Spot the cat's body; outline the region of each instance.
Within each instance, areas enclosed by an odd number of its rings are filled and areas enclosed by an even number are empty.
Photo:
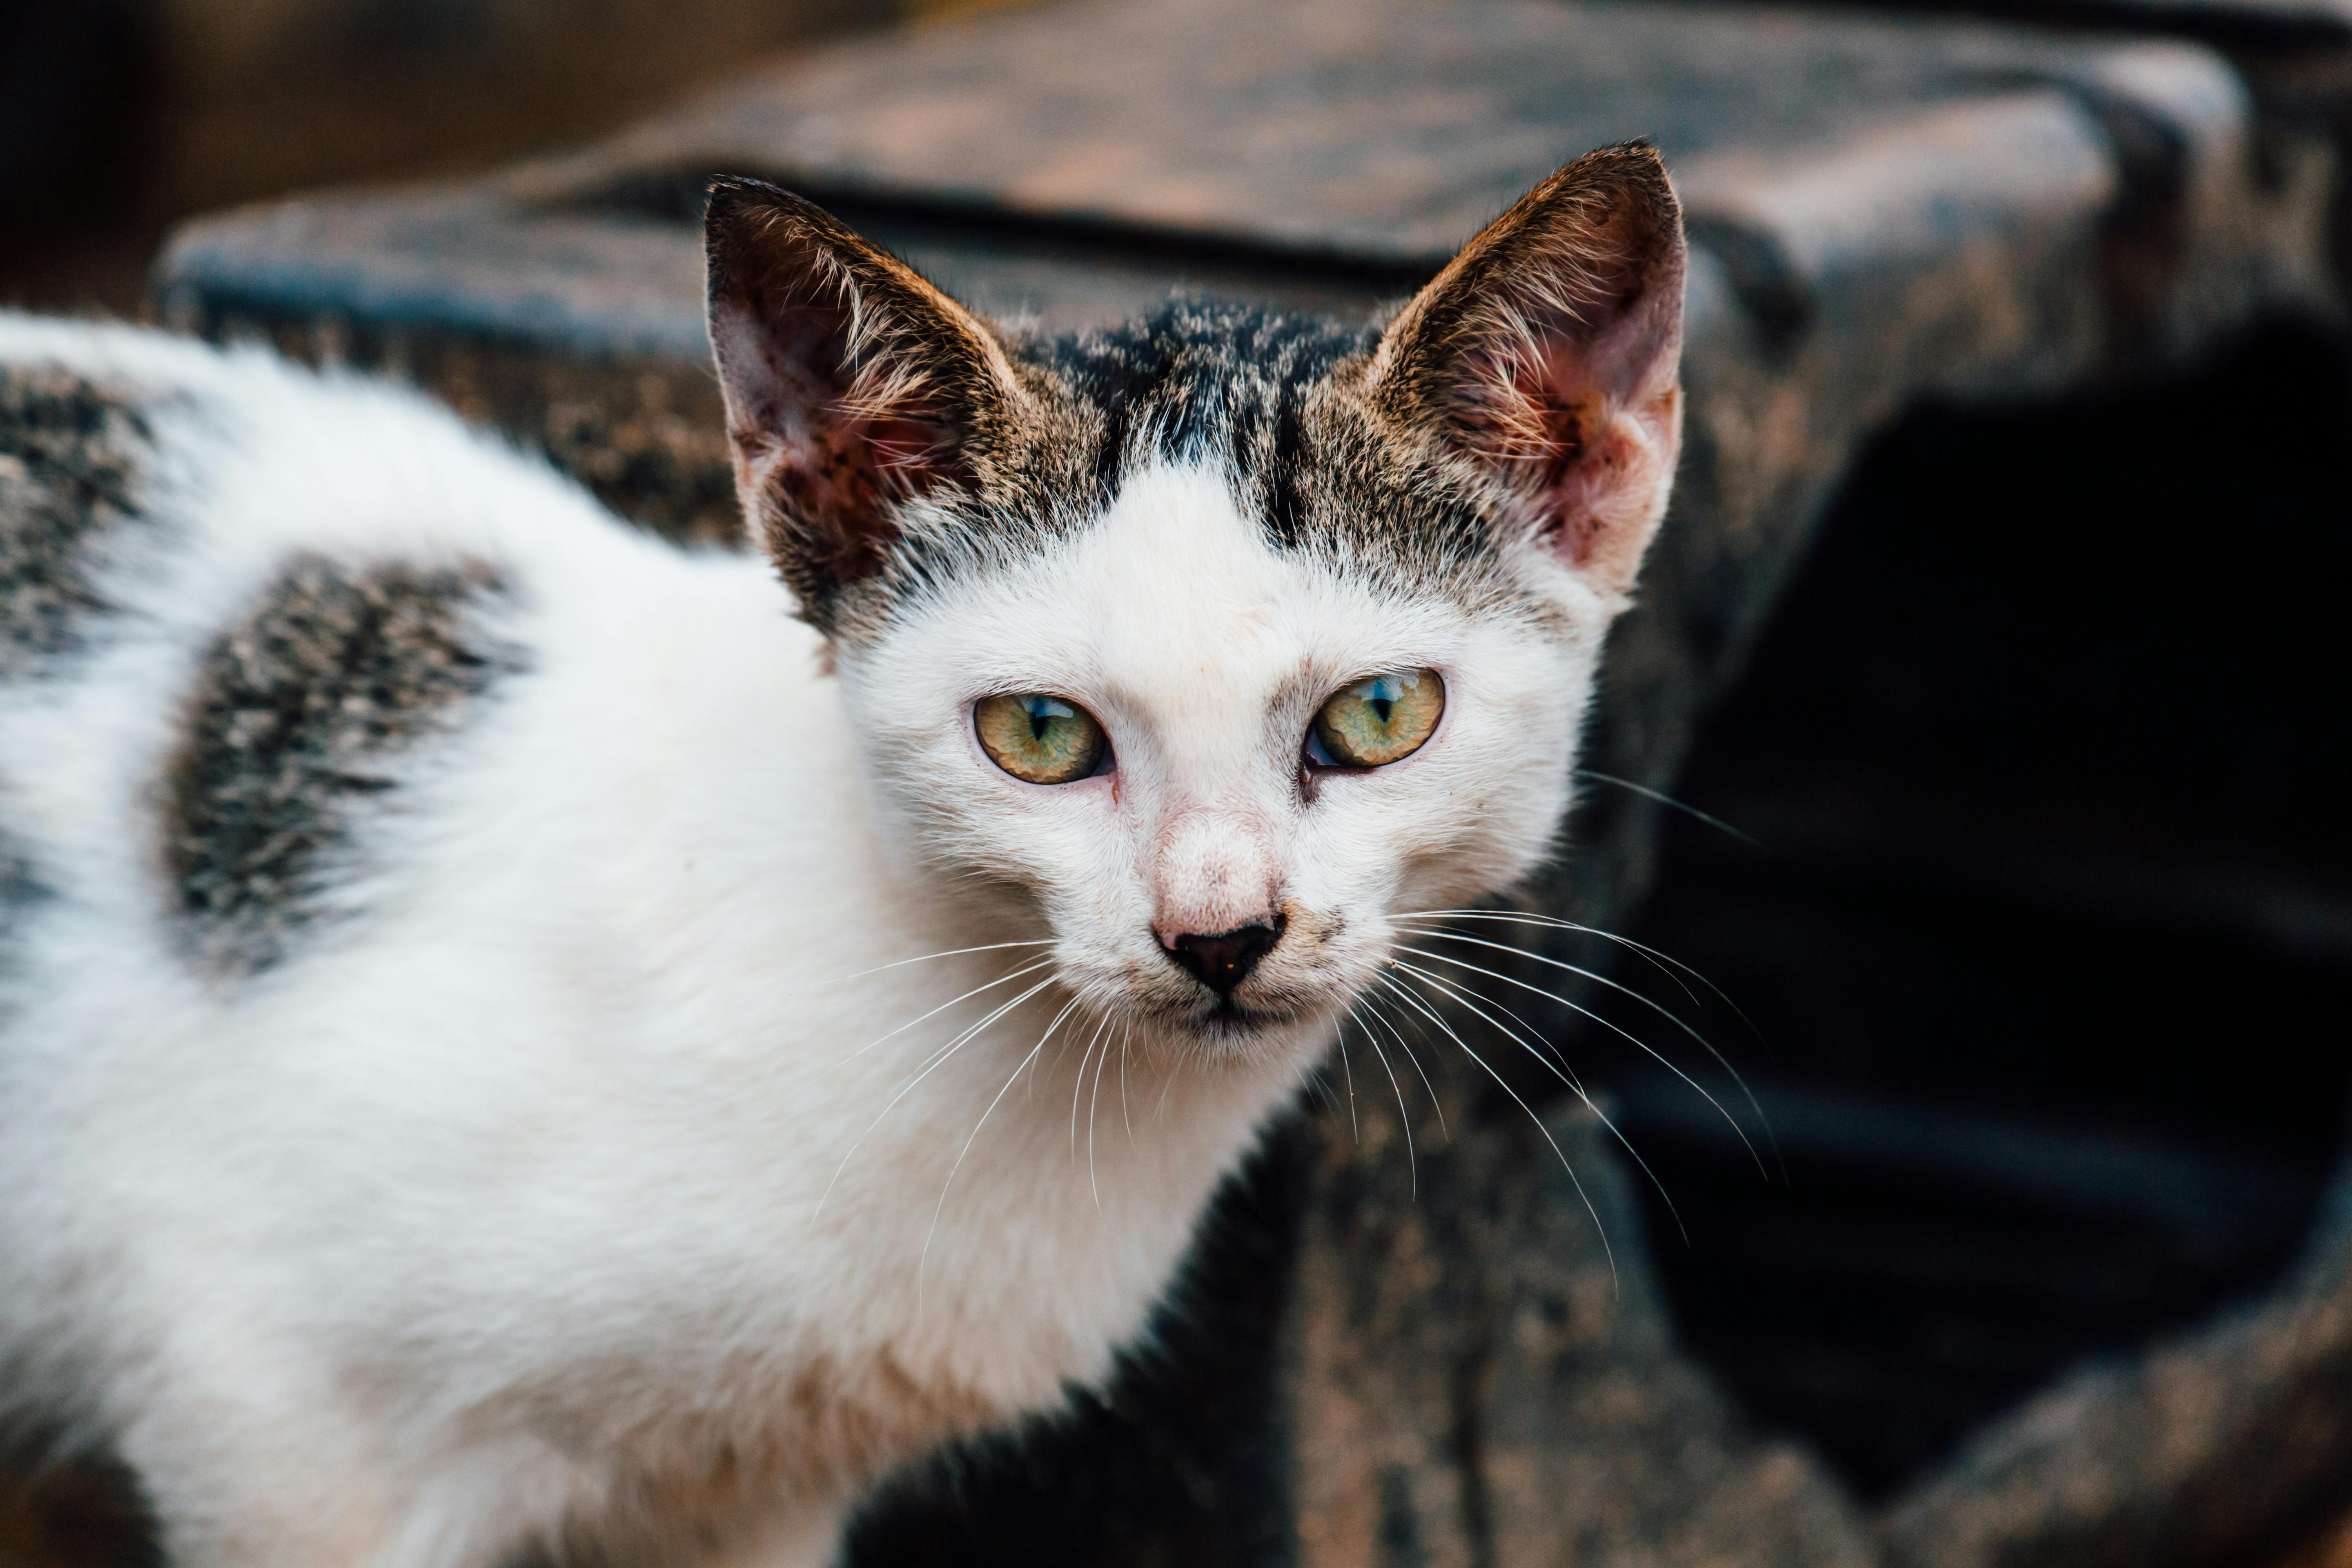
[[[1210,1193],[1296,1086],[1384,959],[1388,912],[1450,906],[1507,884],[1548,852],[1600,640],[1661,507],[1673,455],[1672,322],[1644,328],[1622,387],[1596,391],[1550,485],[1574,506],[1505,529],[1468,477],[1375,453],[1401,336],[1182,309],[1111,339],[1009,348],[788,199],[739,186],[715,218],[714,321],[752,520],[775,559],[682,552],[609,520],[574,489],[404,395],[125,331],[0,320],[0,1419],[117,1450],[141,1478],[176,1563],[491,1565],[539,1542],[667,1562],[822,1563],[858,1489],[888,1463],[1100,1376],[1165,1287]],[[1338,766],[1307,734],[1330,692],[1385,670],[1444,672],[1444,711],[1393,764]],[[1057,693],[1100,717],[1091,773],[1036,783],[972,714],[1028,691]],[[1639,154],[1618,209],[1664,236],[1672,202]],[[1639,415],[1615,449],[1611,398]],[[1660,282],[1633,266],[1621,304]]]

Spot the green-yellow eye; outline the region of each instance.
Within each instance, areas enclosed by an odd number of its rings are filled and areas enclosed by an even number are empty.
[[[1434,669],[1422,669],[1375,676],[1347,687],[1326,700],[1314,720],[1309,753],[1318,745],[1324,755],[1316,759],[1339,766],[1370,768],[1398,761],[1420,748],[1435,730],[1446,702],[1444,683]]]
[[[1087,778],[1096,772],[1108,749],[1108,739],[1100,724],[1089,714],[1065,700],[1043,694],[1023,693],[984,697],[974,705],[974,722],[978,738],[989,756],[1010,775],[1035,784],[1059,784]]]

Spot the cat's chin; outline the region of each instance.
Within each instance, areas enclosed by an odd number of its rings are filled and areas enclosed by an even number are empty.
[[[1167,1019],[1162,1026],[1166,1037],[1184,1049],[1238,1063],[1287,1057],[1300,1050],[1318,1050],[1327,1042],[1332,1028],[1328,1010],[1311,1007],[1258,1008],[1227,999],[1209,1007]]]
[[[1294,1026],[1300,1021],[1295,1015],[1254,1009],[1226,999],[1192,1019],[1192,1030],[1205,1039],[1220,1043],[1244,1043],[1263,1039],[1268,1033]]]

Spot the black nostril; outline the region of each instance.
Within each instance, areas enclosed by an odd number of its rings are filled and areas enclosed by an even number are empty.
[[[1279,921],[1274,925],[1255,924],[1216,934],[1181,934],[1162,950],[1174,962],[1223,997],[1227,997],[1255,969],[1260,961],[1281,939],[1283,925]]]

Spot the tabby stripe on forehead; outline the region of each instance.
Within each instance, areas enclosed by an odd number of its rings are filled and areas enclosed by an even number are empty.
[[[121,525],[142,516],[137,491],[152,447],[143,412],[124,395],[58,367],[0,365],[0,681],[30,674],[47,660],[75,648],[86,618],[108,608],[95,584],[95,560],[105,542]]]
[[[362,807],[394,786],[389,763],[427,739],[454,733],[500,675],[523,668],[520,650],[485,633],[481,612],[509,590],[497,571],[480,563],[430,567],[395,562],[361,569],[320,556],[300,556],[287,565],[247,617],[215,639],[202,664],[166,776],[163,853],[177,907],[197,955],[207,966],[232,973],[258,973],[286,957],[293,933],[316,920],[318,897],[331,886]]]

